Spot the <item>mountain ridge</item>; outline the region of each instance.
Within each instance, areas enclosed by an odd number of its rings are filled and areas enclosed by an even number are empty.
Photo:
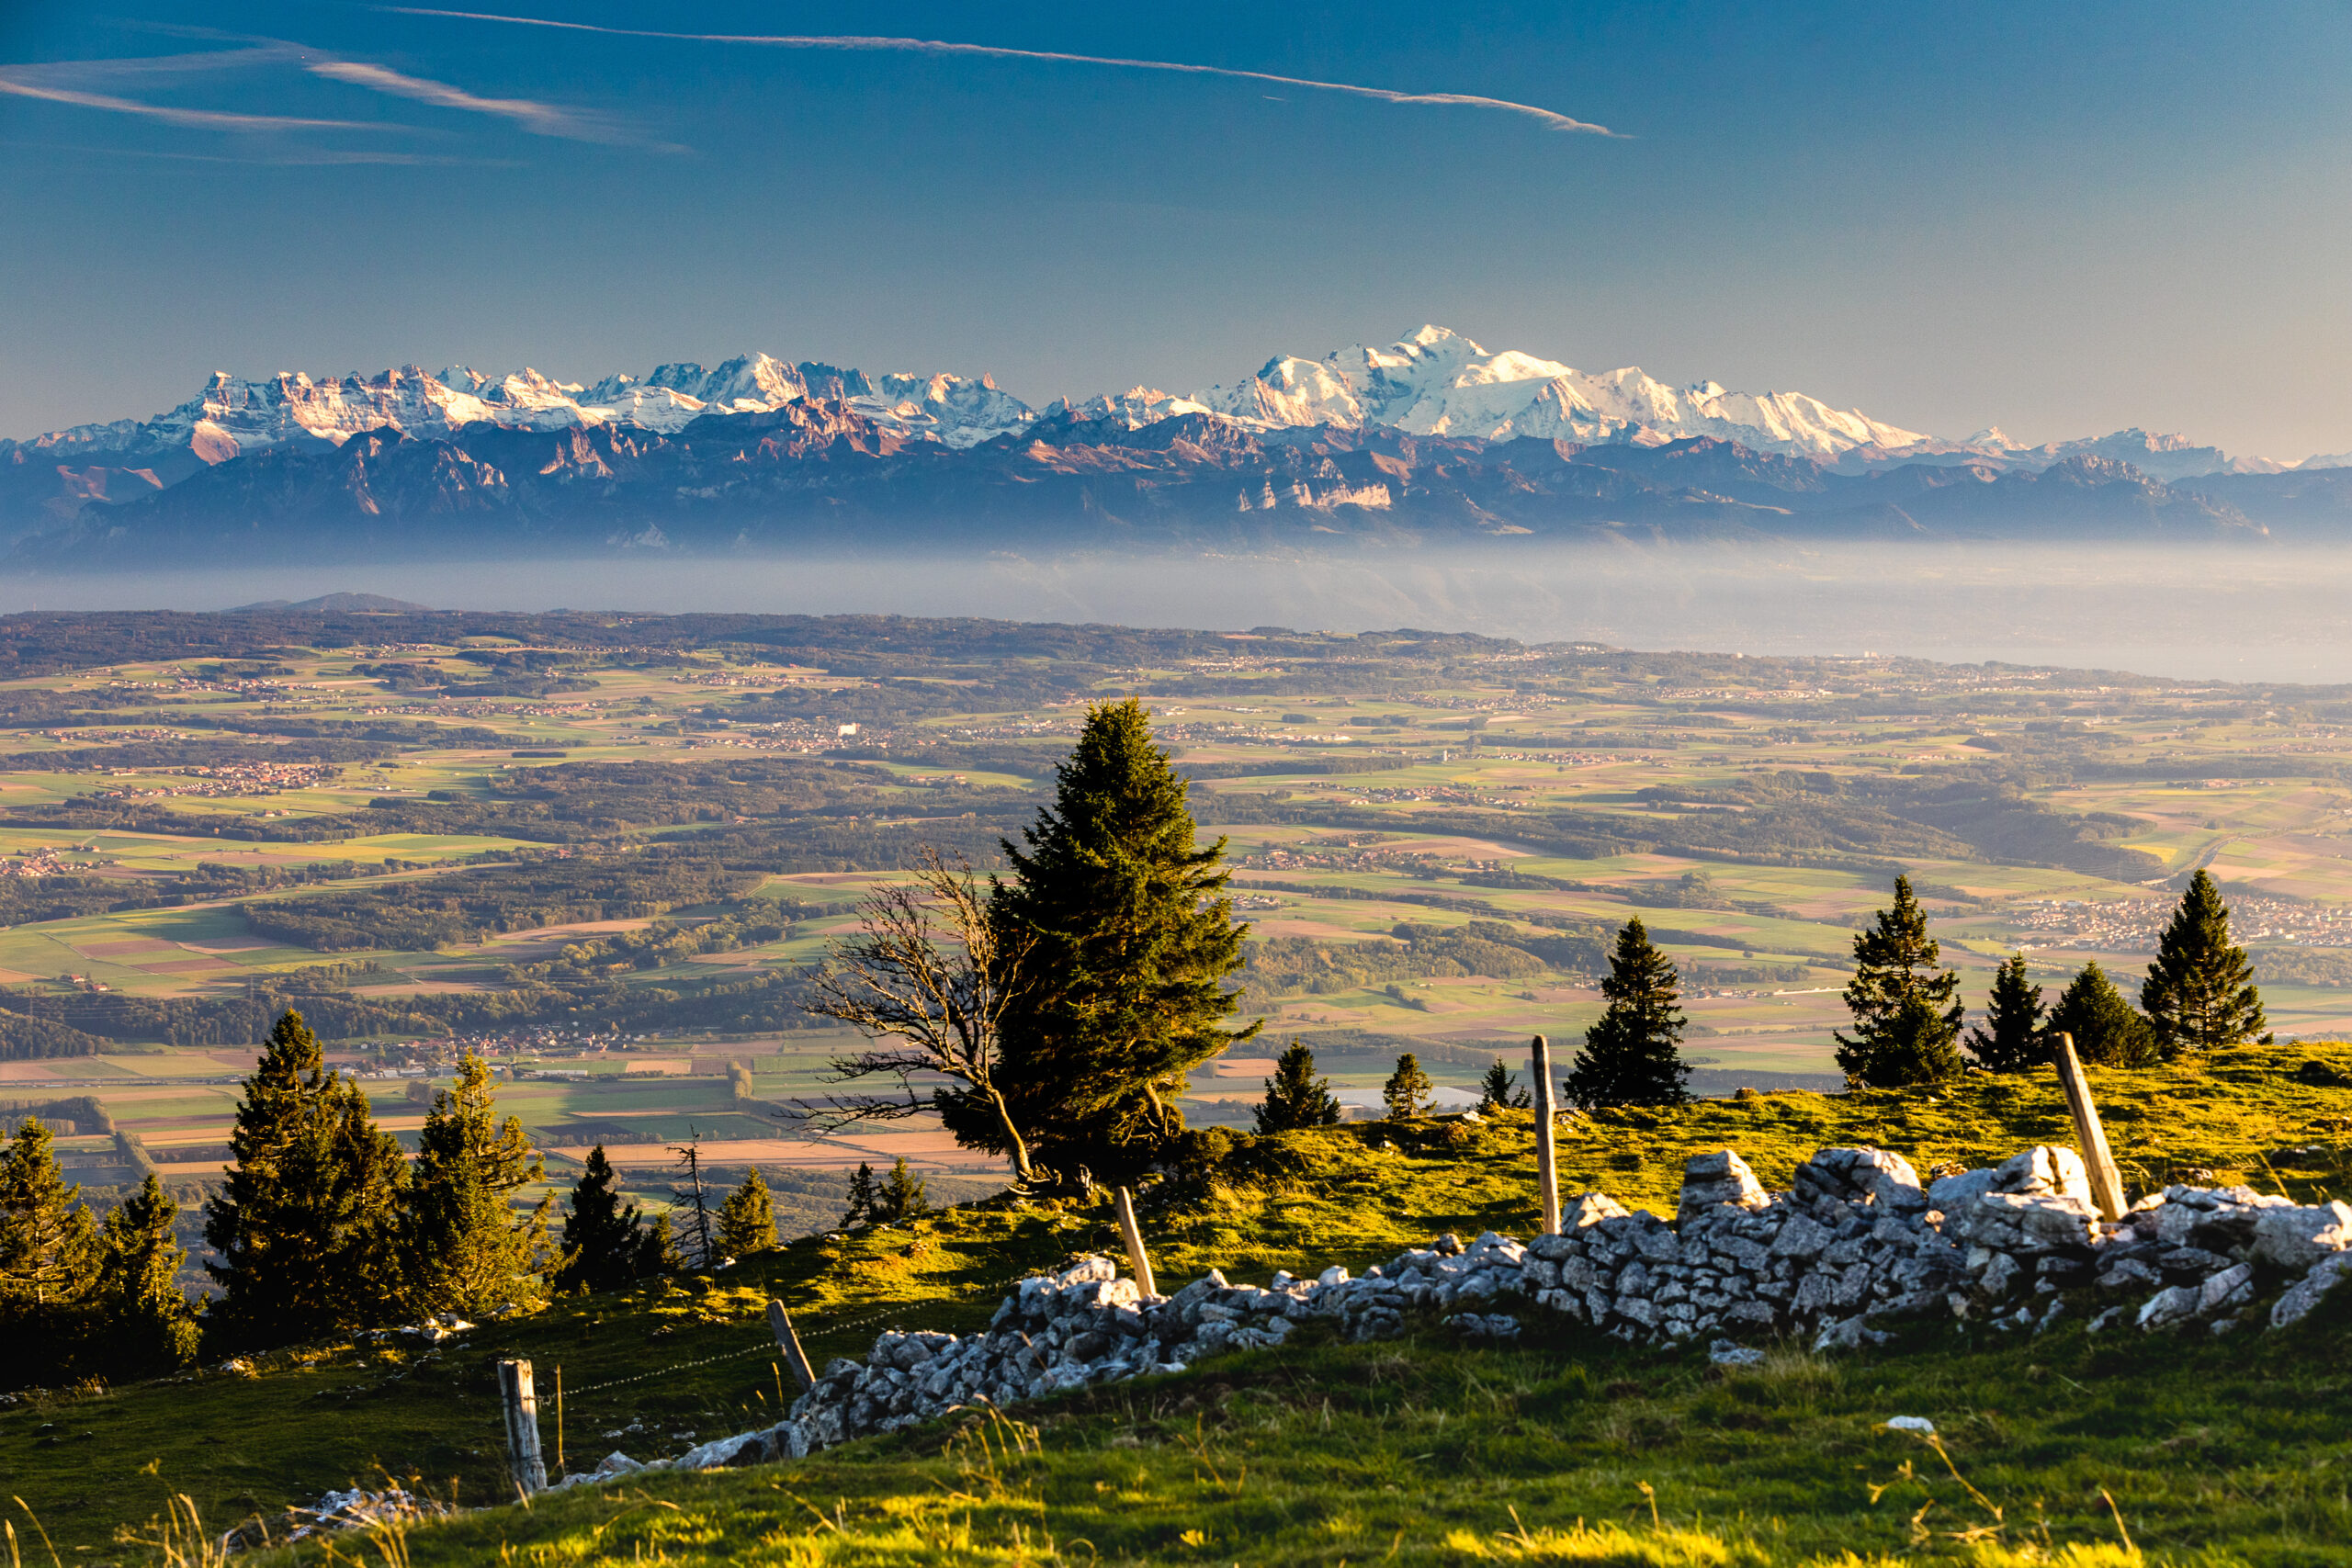
[[[290,372],[253,382],[217,373],[197,397],[153,419],[85,425],[0,446],[0,529],[18,562],[52,564],[171,550],[238,553],[266,534],[298,554],[332,557],[358,542],[456,550],[798,547],[851,526],[908,536],[1225,541],[1572,534],[1610,527],[1756,536],[1845,531],[1866,536],[2026,537],[2162,533],[2228,539],[2352,527],[2352,468],[2284,468],[2140,429],[2027,448],[1992,428],[1951,443],[1790,392],[1735,393],[1712,381],[1670,388],[1632,367],[1597,375],[1430,325],[1383,350],[1356,345],[1312,361],[1277,355],[1253,375],[1184,397],[1145,387],[1035,409],[983,376],[866,371],[756,354],[581,382],[415,367],[318,380]]]

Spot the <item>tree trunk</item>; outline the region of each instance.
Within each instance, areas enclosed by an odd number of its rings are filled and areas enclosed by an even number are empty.
[[[1025,1185],[1036,1179],[1025,1143],[1016,1127],[1008,1105],[1001,1093],[990,1083],[986,1089],[1010,1145],[1010,1156],[1016,1179]]]

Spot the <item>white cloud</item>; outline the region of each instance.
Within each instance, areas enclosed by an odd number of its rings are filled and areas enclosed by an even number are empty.
[[[1476,95],[1448,93],[1411,93],[1366,85],[1306,79],[1245,70],[1178,62],[1036,51],[913,39],[849,35],[743,35],[685,33],[618,28],[538,18],[387,5],[378,8],[403,15],[497,22],[614,36],[810,50],[905,52],[1056,62],[1215,76],[1349,95],[1397,105],[1476,107],[1528,117],[1556,131],[1619,138],[1620,132],[1538,106]]]
[[[304,68],[311,74],[435,107],[483,114],[509,120],[537,135],[598,142],[630,142],[640,139],[608,117],[526,99],[482,97],[442,83],[409,76],[384,67],[352,61],[328,60],[308,62]]]

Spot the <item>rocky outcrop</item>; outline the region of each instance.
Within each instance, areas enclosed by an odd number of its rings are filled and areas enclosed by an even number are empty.
[[[1354,1275],[1336,1266],[1309,1280],[1279,1273],[1264,1287],[1230,1282],[1216,1269],[1167,1297],[1146,1296],[1102,1257],[1023,1280],[981,1333],[887,1332],[863,1361],[837,1359],[778,1426],[704,1445],[671,1463],[691,1469],[785,1458],[978,1405],[1002,1405],[1186,1366],[1226,1352],[1279,1345],[1306,1323],[1327,1323],[1340,1337],[1364,1342],[1401,1336],[1409,1316],[1434,1317],[1467,1340],[1514,1339],[1530,1311],[1635,1344],[1708,1340],[1715,1361],[1741,1362],[1740,1341],[1793,1335],[1821,1351],[1883,1342],[1902,1320],[1973,1321],[2008,1331],[2041,1330],[2078,1311],[2095,1331],[2127,1322],[2143,1330],[2223,1332],[2265,1321],[2256,1303],[2283,1283],[2267,1321],[2279,1328],[2299,1321],[2352,1271],[2352,1210],[2341,1203],[2305,1207],[2244,1189],[2166,1188],[2111,1224],[2091,1208],[2083,1165],[2072,1150],[2044,1145],[1925,1187],[1902,1156],[1870,1148],[1825,1148],[1797,1169],[1789,1192],[1768,1194],[1736,1152],[1721,1150],[1690,1161],[1674,1224],[1589,1193],[1565,1206],[1562,1232],[1522,1242],[1489,1232],[1467,1246],[1448,1235]]]

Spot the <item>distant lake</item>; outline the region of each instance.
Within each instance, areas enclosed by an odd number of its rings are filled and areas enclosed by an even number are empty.
[[[1565,547],[1509,542],[1456,548],[1259,556],[984,553],[960,557],[627,560],[392,565],[160,574],[12,576],[0,583],[0,609],[213,608],[344,590],[379,593],[447,608],[891,613],[1238,629],[1262,625],[1351,631],[1411,626],[1546,640],[1589,639],[1644,649],[1683,649],[1758,654],[1906,654],[1964,662],[1996,660],[2205,679],[2352,682],[2352,554],[2263,547],[2128,548],[2111,545],[1685,546],[1616,544]]]

